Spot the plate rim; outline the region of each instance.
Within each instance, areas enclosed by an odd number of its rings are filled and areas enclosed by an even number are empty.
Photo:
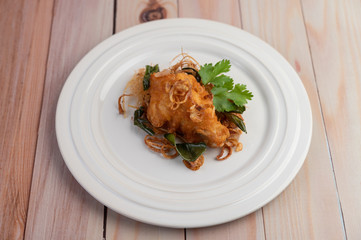
[[[255,211],[269,202],[279,195],[292,181],[295,177],[303,164],[309,149],[311,143],[312,133],[312,115],[310,101],[304,86],[298,75],[285,58],[270,45],[257,37],[239,28],[226,24],[209,20],[188,18],[178,18],[174,19],[167,19],[150,22],[134,26],[116,34],[106,39],[97,45],[84,56],[75,67],[68,77],[64,85],[59,97],[56,110],[56,135],[60,151],[68,168],[74,177],[85,190],[100,202],[108,206],[115,211],[133,219],[155,225],[169,227],[182,228],[186,227],[189,228],[210,226],[227,222],[237,219]],[[82,66],[86,64],[86,60],[92,57],[98,50],[112,42],[116,41],[117,37],[126,34],[136,34],[137,31],[140,32],[146,29],[156,28],[162,25],[169,25],[182,23],[185,24],[195,24],[196,21],[200,25],[204,24],[209,25],[213,25],[219,27],[224,27],[242,32],[254,39],[258,39],[256,43],[261,43],[285,62],[288,68],[297,76],[297,80],[302,86],[301,90],[307,99],[307,106],[308,124],[310,127],[306,144],[298,165],[285,183],[272,196],[240,215],[220,221],[219,220],[209,221],[207,223],[203,223],[188,225],[171,223],[168,221],[154,221],[130,214],[127,212],[118,208],[114,208],[110,202],[99,196],[94,189],[89,189],[79,175],[79,169],[75,169],[69,160],[70,156],[67,152],[69,145],[64,143],[64,126],[62,126],[62,119],[66,106],[64,106],[64,98],[66,98],[67,90],[70,86],[70,84],[76,80],[75,76],[80,71]]]

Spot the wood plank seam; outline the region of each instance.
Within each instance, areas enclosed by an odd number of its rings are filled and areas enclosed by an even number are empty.
[[[36,155],[36,151],[35,149],[33,157],[33,163],[31,171],[31,175],[32,175],[30,182],[30,186],[28,190],[28,198],[27,203],[28,205],[26,213],[24,226],[23,233],[23,239],[25,239],[25,234],[27,226],[27,219],[29,211],[30,193],[31,193],[34,170],[34,168]],[[47,55],[45,63],[45,68],[47,67],[48,63],[50,48],[51,36],[53,25],[54,14],[55,8],[55,0],[53,0],[53,3],[51,15],[51,22],[48,39],[48,46]],[[47,73],[47,69],[45,69],[43,77],[43,86],[41,99],[40,106],[43,106],[44,97],[45,85],[46,77]],[[42,111],[41,112],[40,110],[38,119],[39,119],[37,126],[37,131],[35,146],[34,146],[37,150],[38,144],[39,132],[40,122]]]
[[[265,217],[264,216],[264,209],[265,208],[261,207],[262,219],[263,225],[263,229],[264,239],[267,240],[266,233]],[[242,18],[242,5],[241,0],[238,0],[239,6],[240,19],[241,29],[243,30],[244,28]]]
[[[113,29],[112,34],[114,35],[116,32],[116,26],[117,10],[117,0],[114,0],[113,3]]]
[[[339,208],[342,225],[344,237],[344,239],[347,239],[346,227],[345,224],[341,201],[340,200],[338,187],[334,167],[332,155],[330,147],[328,133],[326,127],[324,116],[323,108],[322,107],[318,84],[314,66],[312,50],[311,49],[309,41],[309,35],[308,30],[306,24],[306,20],[304,14],[304,8],[302,2],[302,0],[299,0],[305,30],[306,34],[309,51],[311,58],[312,70],[315,82],[317,92],[318,102],[319,107],[322,120],[323,129],[325,134],[328,153],[329,154],[330,164],[332,169],[334,182],[337,196],[337,200]]]
[[[180,16],[179,7],[179,0],[177,0],[177,18],[181,17]]]
[[[267,240],[266,233],[266,226],[264,214],[264,209],[262,206],[261,210],[262,214],[262,218],[263,226],[264,239]]]
[[[244,29],[243,24],[242,17],[242,13],[241,8],[242,10],[241,1],[242,0],[238,0],[239,5],[238,3],[239,8],[240,18],[241,29]]]
[[[106,230],[107,214],[107,208],[104,204],[104,208],[103,221],[103,240],[106,240]]]
[[[117,0],[113,0],[113,22],[112,35],[116,34],[116,28],[117,10]],[[103,223],[103,239],[106,240],[106,236],[107,222],[108,210],[107,206],[104,205]]]

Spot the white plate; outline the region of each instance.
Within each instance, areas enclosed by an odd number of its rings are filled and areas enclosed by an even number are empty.
[[[305,90],[297,74],[284,58],[267,44],[256,37],[237,28],[216,22],[196,19],[173,19],[152,22],[135,26],[111,37],[98,45],[82,59],[67,79],[59,99],[56,116],[56,130],[59,146],[67,166],[80,184],[95,198],[112,209],[128,217],[151,224],[172,227],[199,227],[223,223],[246,215],[260,208],[279,194],[292,180],[302,165],[308,151],[312,130],[312,119],[309,101]],[[117,101],[127,82],[136,70],[146,65],[159,63],[161,68],[167,68],[171,59],[183,49],[198,60],[201,64],[218,61],[225,58],[230,59],[232,66],[230,74],[236,82],[245,83],[255,96],[244,115],[248,133],[241,136],[244,149],[225,161],[215,161],[218,150],[207,150],[204,165],[196,172],[191,171],[184,166],[180,158],[168,160],[148,150],[143,141],[145,133],[133,125],[130,117],[124,118],[118,114]]]

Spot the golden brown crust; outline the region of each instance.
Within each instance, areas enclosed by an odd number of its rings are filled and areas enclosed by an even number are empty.
[[[148,119],[153,126],[165,128],[169,133],[177,133],[184,138],[186,142],[193,143],[204,142],[210,147],[218,147],[223,146],[226,140],[230,135],[229,130],[218,121],[213,104],[213,99],[201,84],[197,82],[193,76],[185,73],[178,73],[174,74],[170,74],[157,77],[153,74],[151,77],[150,91],[150,102],[147,111]]]

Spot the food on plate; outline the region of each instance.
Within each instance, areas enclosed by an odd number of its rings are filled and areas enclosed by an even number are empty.
[[[254,97],[251,92],[247,90],[245,84],[234,84],[232,78],[224,74],[229,71],[231,66],[229,60],[222,60],[215,64],[205,64],[201,66],[194,58],[183,52],[171,61],[173,62],[179,58],[182,58],[168,69],[160,70],[158,65],[148,65],[144,68],[138,70],[127,84],[123,94],[118,99],[119,114],[126,114],[126,108],[135,108],[133,120],[135,125],[144,130],[147,134],[144,140],[145,144],[152,150],[160,153],[166,158],[176,158],[179,154],[183,159],[184,166],[192,170],[198,170],[204,163],[203,153],[207,147],[222,149],[216,159],[224,160],[231,156],[233,149],[240,152],[243,147],[239,140],[240,133],[247,131],[242,114],[246,109],[245,104]],[[124,102],[127,97],[128,105]]]
[[[189,143],[193,143],[204,142],[207,146],[216,147],[222,147],[225,141],[230,135],[229,131],[217,118],[212,100],[213,98],[212,94],[207,91],[204,86],[197,82],[194,76],[188,74],[183,72],[177,73],[167,73],[166,75],[158,74],[153,74],[151,78],[149,91],[150,97],[150,101],[147,110],[147,117],[153,127],[161,128],[165,128],[167,132],[176,133]]]

